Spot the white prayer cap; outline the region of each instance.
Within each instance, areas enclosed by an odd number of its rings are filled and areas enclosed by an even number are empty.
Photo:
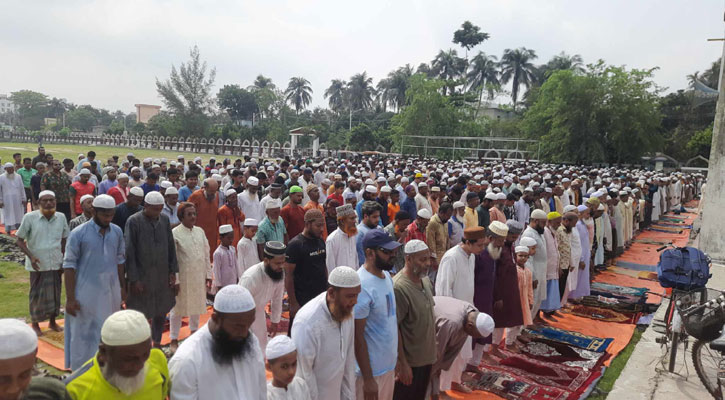
[[[360,286],[361,284],[360,278],[357,272],[353,269],[349,267],[345,266],[339,266],[332,270],[329,275],[328,279],[328,283],[332,286],[340,288],[351,288]]]
[[[577,206],[573,205],[567,205],[563,210],[564,213],[575,211],[577,210]]]
[[[553,192],[552,188],[548,187],[547,187],[544,189],[546,193],[551,193]],[[589,188],[592,189],[593,191],[593,188]]]
[[[390,186],[383,186],[380,191],[383,193],[390,193],[392,190]]]
[[[226,197],[232,196],[236,196],[237,194],[236,190],[232,188],[229,188],[224,192]]]
[[[582,204],[577,207],[577,211],[581,213],[582,212],[587,211],[589,208],[585,205]]]
[[[417,213],[417,216],[424,219],[431,219],[432,216],[431,211],[425,208],[421,208]]]
[[[80,199],[80,203],[83,203],[85,200],[90,199],[94,199],[94,196],[89,194],[85,194],[87,195],[83,195]],[[43,193],[42,191],[40,196],[39,194],[39,198],[41,198]]]
[[[169,195],[178,194],[178,190],[173,186],[169,187],[165,190],[165,195]]]
[[[184,159],[184,156],[183,155],[179,155],[178,154],[177,159]]]
[[[253,218],[246,218],[244,221],[243,226],[258,226],[258,220],[257,220]]]
[[[109,195],[103,194],[98,196],[93,200],[92,205],[94,208],[109,209],[113,209],[116,207],[115,200]]]
[[[224,287],[217,292],[214,302],[214,310],[223,313],[242,313],[255,309],[255,304],[254,299],[249,291],[241,285],[232,284]]]
[[[17,319],[9,318],[0,319],[0,360],[8,360],[28,355],[36,351],[38,339],[33,329],[23,322]]]
[[[158,185],[162,188],[167,189],[169,188],[174,185],[169,181],[168,180],[164,180]]]
[[[602,204],[600,204],[597,209],[597,210],[604,211],[605,209],[604,205]]]
[[[117,180],[124,179],[129,179],[129,178],[128,174],[124,173],[122,173],[117,176]]]
[[[544,211],[540,209],[535,209],[531,214],[531,219],[542,219],[546,220],[547,218],[547,213]]]
[[[488,225],[488,230],[492,233],[500,237],[504,237],[508,235],[509,228],[508,227],[505,223],[498,221],[493,221]]]
[[[144,197],[144,193],[142,188],[138,186],[137,186],[130,189],[130,194],[141,197]]]
[[[273,360],[292,353],[292,352],[296,351],[296,347],[294,341],[289,337],[285,335],[281,335],[271,338],[267,344],[265,353],[267,360]]]
[[[133,158],[134,154],[135,153],[130,152],[128,154],[127,152],[127,157],[130,156],[132,156]]]
[[[377,193],[377,189],[376,187],[372,185],[368,185],[367,187],[366,185],[365,191],[372,194],[376,194]]]
[[[11,168],[15,166],[12,163],[8,162],[6,163],[5,163],[3,168],[5,169],[7,168]]]
[[[522,237],[519,242],[520,245],[523,246],[531,247],[532,246],[536,246],[537,244],[536,240],[533,238],[526,236],[527,237]]]
[[[138,167],[132,167],[131,170],[131,172],[138,171],[140,172],[142,170]]]
[[[281,208],[282,204],[280,200],[278,199],[269,199],[271,200],[267,201],[265,208],[266,210],[278,208]]]
[[[487,314],[480,311],[476,319],[476,326],[479,332],[483,337],[487,337],[493,332],[495,325],[494,320]]]
[[[419,189],[421,187],[428,187],[427,183],[426,182],[422,182],[418,184]]]
[[[433,186],[431,189],[432,192],[440,192],[441,188],[440,190],[440,187],[436,186]]]
[[[492,200],[494,201],[497,200],[497,196],[496,194],[492,192],[488,192],[485,196],[485,199]]]
[[[50,196],[54,198],[55,198],[55,194],[53,191],[49,190],[44,190],[40,192],[38,196],[38,199],[40,199],[45,196]],[[83,196],[81,199],[81,203],[83,200]],[[93,197],[92,195],[91,197]]]
[[[521,245],[515,247],[515,252],[516,254],[520,253],[524,253],[528,254],[530,250],[528,246]]]
[[[147,194],[146,195],[144,200],[147,205],[163,205],[164,203],[164,199],[160,192],[156,191],[152,191]]]
[[[212,174],[212,179],[216,180],[217,181],[221,181],[223,178],[220,174],[216,173],[214,174]]]
[[[457,201],[453,203],[453,208],[456,209],[465,207],[464,203],[460,201]]]
[[[496,195],[497,196],[497,200],[506,200],[507,196],[505,193],[501,192]]]
[[[139,344],[151,338],[151,330],[145,315],[135,310],[127,309],[125,310],[117,311],[107,318],[103,324],[101,331],[101,342],[109,346],[125,346]]]
[[[562,181],[561,179],[562,183],[566,183],[570,182],[570,179],[565,177],[564,179],[563,177]]]
[[[404,253],[407,254],[411,254],[423,251],[429,249],[425,242],[422,241],[417,239],[414,239],[405,244]]]
[[[253,176],[247,179],[247,184],[254,186],[258,186],[259,184],[259,179]]]
[[[79,175],[90,175],[91,173],[89,169],[85,168],[84,168],[80,170]],[[5,168],[7,168],[7,163],[6,166]]]

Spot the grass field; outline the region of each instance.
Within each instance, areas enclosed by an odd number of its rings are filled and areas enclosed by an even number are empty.
[[[0,261],[0,273],[4,277],[0,279],[0,318],[24,318],[30,323],[28,292],[29,292],[29,275],[22,265],[14,262]],[[61,301],[63,307],[65,303],[65,289],[63,286]],[[64,318],[61,314],[60,318]]]

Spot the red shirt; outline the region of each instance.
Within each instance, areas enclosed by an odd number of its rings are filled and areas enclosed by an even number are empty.
[[[123,191],[118,185],[113,187],[108,190],[107,194],[114,198],[116,205],[118,205],[125,202],[128,195],[131,189],[127,186]]]
[[[74,205],[76,214],[79,215],[83,212],[81,207],[80,202],[81,197],[87,194],[93,195],[96,188],[94,184],[87,182],[84,186],[80,181],[72,182],[70,189],[70,193],[74,198]]]
[[[343,200],[342,196],[335,193],[332,194],[328,196],[326,201],[328,201],[331,199],[337,200],[340,205],[341,206],[345,204],[344,200]]]
[[[417,226],[417,221],[413,221],[415,222],[410,223],[406,229],[407,235],[405,239],[406,243],[411,240],[415,239],[420,240],[427,243],[425,232],[420,231]]]
[[[283,220],[288,234],[289,240],[291,240],[300,233],[304,230],[304,218],[305,210],[300,206],[293,207],[289,204],[281,209],[281,216]]]

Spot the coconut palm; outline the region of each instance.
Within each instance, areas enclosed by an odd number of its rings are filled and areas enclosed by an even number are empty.
[[[294,77],[290,79],[287,89],[285,92],[286,100],[294,106],[297,114],[311,103],[311,95],[313,91],[308,80],[302,77]]]
[[[488,98],[491,99],[494,97],[494,91],[496,87],[500,85],[497,57],[487,55],[483,52],[479,52],[476,56],[473,57],[467,75],[469,89],[473,89],[478,90],[479,94],[478,106],[476,110],[476,115],[481,103],[484,90],[488,91]]]
[[[522,47],[517,49],[505,49],[500,63],[501,67],[500,81],[506,85],[510,80],[512,83],[512,99],[515,111],[520,87],[522,85],[528,89],[534,82],[535,67],[532,62],[537,56],[533,50]]]
[[[382,107],[385,109],[389,106],[398,111],[406,104],[406,93],[409,82],[408,82],[413,73],[412,67],[408,64],[390,72],[386,78],[379,81],[377,88],[379,96],[379,101]]]
[[[330,86],[326,89],[324,93],[324,97],[328,99],[330,109],[335,112],[340,112],[344,108],[345,104],[345,99],[346,81],[338,79],[333,79]]]
[[[265,89],[274,90],[276,87],[271,78],[268,78],[260,74],[256,78],[252,86],[250,86],[248,90],[252,91],[260,89]]]
[[[692,88],[694,87],[695,83],[696,82],[702,79],[700,71],[696,71],[692,74],[687,75],[688,83],[689,87]]]
[[[458,56],[457,51],[453,49],[449,49],[448,52],[441,50],[432,62],[432,69],[436,76],[441,79],[446,81],[446,86],[443,87],[443,95],[447,95],[447,89],[451,95],[457,85],[457,80],[465,71],[466,65],[466,61]]]
[[[353,75],[347,83],[347,95],[348,105],[352,111],[360,110],[362,109],[366,110],[371,108],[376,91],[373,85],[373,79],[364,72]]]

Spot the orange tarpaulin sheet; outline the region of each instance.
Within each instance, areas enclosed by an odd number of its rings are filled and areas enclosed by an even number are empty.
[[[612,356],[603,363],[607,366],[609,366],[614,357],[622,351],[626,347],[630,340],[636,327],[634,324],[627,324],[607,322],[594,320],[589,318],[576,316],[571,314],[562,314],[562,317],[556,316],[557,321],[551,323],[551,326],[567,330],[574,331],[587,335],[604,338],[613,338],[614,340],[605,352]]]
[[[658,282],[649,280],[641,279],[621,274],[605,271],[596,276],[595,281],[598,282],[628,287],[639,287],[646,288],[652,292],[664,294],[664,290]],[[647,303],[654,304],[660,304],[662,299],[660,296],[652,295],[647,295]]]

